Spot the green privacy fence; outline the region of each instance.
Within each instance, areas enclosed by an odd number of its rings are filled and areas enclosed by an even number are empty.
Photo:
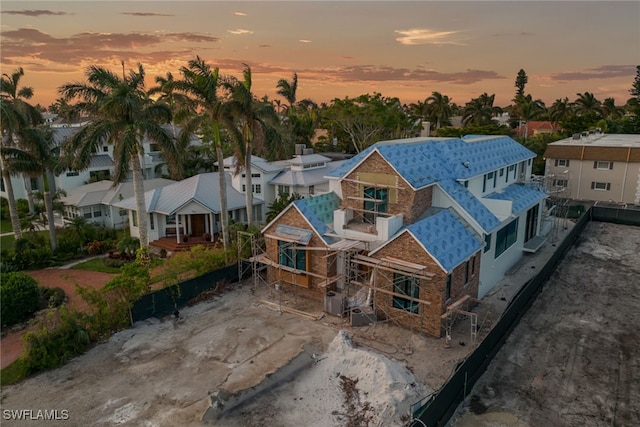
[[[199,295],[203,292],[213,289],[221,282],[228,283],[239,282],[239,275],[237,265],[232,265],[180,283],[166,288],[161,289],[145,295],[134,303],[131,309],[131,316],[133,322],[144,320],[150,317],[155,317],[160,318],[172,314],[176,308],[181,308],[187,305],[188,302]]]
[[[496,325],[469,356],[457,366],[453,374],[440,390],[423,400],[413,412],[414,421],[410,423],[411,427],[425,426],[429,427],[444,426],[470,391],[504,343],[521,318],[532,304],[545,283],[555,270],[591,218],[591,213],[588,209],[580,218],[573,228],[549,260],[534,278],[525,283],[518,293],[513,297]]]
[[[640,206],[632,205],[617,205],[602,203],[596,203],[591,210],[591,219],[595,221],[607,222],[626,225],[640,226]]]

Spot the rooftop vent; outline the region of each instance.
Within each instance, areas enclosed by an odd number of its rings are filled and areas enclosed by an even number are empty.
[[[580,133],[574,133],[572,137],[573,140],[579,140],[581,137]]]
[[[304,155],[308,155],[313,154],[313,148],[305,148],[302,150],[302,154]]]
[[[582,137],[588,137],[589,133],[587,131],[583,131],[585,132],[582,132]]]

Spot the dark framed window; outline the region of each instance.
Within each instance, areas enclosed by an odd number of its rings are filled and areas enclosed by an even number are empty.
[[[364,187],[364,196],[365,199],[363,208],[365,212],[364,215],[365,220],[373,224],[375,221],[379,213],[386,213],[389,199],[389,192],[387,188],[368,187]]]
[[[156,229],[155,228],[154,214],[152,213],[150,214],[149,215],[149,221],[150,229],[152,230]]]
[[[445,301],[451,299],[451,275],[447,275],[445,286]]]
[[[518,221],[517,217],[516,219],[501,229],[496,233],[495,258],[499,257],[503,253],[517,241]]]
[[[401,296],[402,295],[418,299],[419,297],[419,279],[414,277],[406,276],[398,273],[394,273],[393,283],[394,287],[393,290],[395,294],[401,294],[393,296],[393,308],[401,309],[413,313],[418,313],[419,309],[419,303]]]
[[[306,251],[296,249],[293,243],[278,240],[278,254],[279,264],[285,266],[299,270],[306,271]]]
[[[485,253],[490,250],[491,246],[491,234],[487,234],[486,236],[485,234],[485,242],[484,253]]]

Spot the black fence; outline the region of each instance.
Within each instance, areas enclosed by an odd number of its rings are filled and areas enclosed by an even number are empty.
[[[183,282],[166,288],[161,289],[145,295],[134,303],[131,309],[131,317],[133,322],[144,320],[150,317],[155,317],[160,318],[172,314],[176,308],[181,308],[187,305],[188,302],[199,295],[203,292],[213,289],[220,282],[231,283],[239,281],[238,269],[237,265],[232,265]]]
[[[503,345],[511,332],[517,325],[524,314],[532,304],[545,283],[553,273],[560,262],[569,250],[592,216],[590,210],[586,210],[549,260],[534,278],[525,283],[520,290],[511,300],[498,322],[473,352],[457,366],[453,374],[440,390],[429,397],[413,414],[414,419],[421,420],[410,423],[412,427],[428,426],[429,427],[444,426],[470,391],[473,386],[485,371],[490,362]]]
[[[591,219],[595,221],[607,222],[626,225],[640,226],[640,206],[636,205],[624,205],[610,204],[598,202],[591,208]]]

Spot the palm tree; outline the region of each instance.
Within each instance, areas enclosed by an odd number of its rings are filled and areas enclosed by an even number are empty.
[[[179,93],[175,78],[171,72],[167,72],[166,77],[158,76],[155,77],[156,86],[148,90],[148,95],[152,97],[158,95],[156,102],[166,103],[171,110],[173,119],[172,124],[173,136],[177,138],[174,122],[181,122],[189,113],[189,109],[188,107],[189,101],[183,93]]]
[[[526,96],[518,96],[516,97],[518,101],[517,106],[518,115],[520,119],[524,122],[525,126],[524,139],[526,145],[528,134],[528,126],[530,121],[534,120],[542,115],[546,111],[545,106],[543,101],[539,100],[533,100],[530,94]]]
[[[143,174],[140,157],[144,155],[143,139],[146,137],[157,143],[174,176],[180,176],[180,165],[175,141],[160,124],[171,122],[171,112],[167,105],[160,103],[154,103],[145,91],[145,70],[139,63],[137,71],[132,70],[126,76],[123,62],[123,74],[121,78],[109,70],[96,66],[91,66],[86,70],[87,82],[68,83],[59,88],[59,92],[67,99],[79,98],[78,108],[93,117],[91,123],[75,134],[67,143],[65,150],[73,160],[72,168],[81,169],[88,167],[92,155],[98,147],[105,143],[113,144],[116,168],[114,176],[114,184],[127,180],[129,171],[132,173],[141,248],[146,248],[148,244],[148,217],[145,203]]]
[[[624,113],[624,109],[621,107],[615,105],[615,99],[611,97],[607,97],[603,102],[601,107],[604,117],[612,119],[618,119],[622,117]]]
[[[489,96],[485,91],[479,98],[474,98],[465,105],[462,121],[465,126],[472,124],[480,126],[491,124],[493,117],[501,113],[502,109],[499,107],[493,105],[495,97],[495,93]]]
[[[573,105],[569,101],[567,97],[563,98],[556,99],[552,105],[549,110],[550,116],[551,121],[557,124],[561,123],[569,118],[573,113]]]
[[[292,109],[296,102],[296,95],[298,83],[298,78],[296,73],[294,73],[291,81],[290,82],[285,79],[280,79],[277,83],[277,93],[285,98],[289,104],[289,109]]]
[[[20,68],[10,75],[3,74],[0,81],[0,127],[2,140],[1,144],[2,152],[5,148],[16,147],[20,144],[20,134],[29,127],[42,122],[42,117],[39,111],[27,102],[33,95],[33,89],[29,87],[19,87],[19,82],[24,73],[24,69]],[[20,224],[11,177],[11,168],[5,162],[4,151],[0,156],[0,167],[2,171],[2,177],[7,195],[12,227],[16,240],[22,236]]]
[[[51,249],[54,250],[58,247],[54,219],[54,209],[51,189],[55,193],[55,175],[63,171],[59,159],[59,147],[54,143],[52,132],[49,127],[41,126],[37,128],[28,128],[21,131],[21,147],[7,147],[3,149],[7,167],[12,171],[33,177],[42,176],[44,184],[44,191],[43,196],[46,213],[46,221],[42,222],[48,224]]]
[[[440,129],[442,125],[448,123],[449,119],[452,115],[452,111],[449,97],[438,92],[432,92],[432,96],[430,96],[427,100],[429,108],[430,118],[436,118],[436,128]]]
[[[577,94],[578,98],[574,101],[575,107],[575,112],[580,115],[602,115],[603,112],[601,102],[595,98],[593,94],[589,92],[585,92],[584,94],[579,93]]]
[[[226,187],[226,177],[223,168],[224,153],[223,155],[221,128],[225,127],[231,131],[235,130],[228,108],[223,99],[219,94],[222,83],[218,68],[213,69],[198,56],[194,60],[190,60],[187,67],[180,68],[184,79],[175,83],[176,89],[187,96],[191,103],[191,115],[183,121],[180,139],[182,140],[197,132],[201,134],[204,142],[214,144],[219,167],[218,180],[221,210],[220,215],[221,230],[224,249],[229,247],[227,198]]]
[[[231,92],[230,108],[238,123],[241,138],[236,147],[236,159],[244,165],[245,177],[245,196],[247,216],[247,224],[250,228],[253,224],[253,214],[251,168],[251,158],[255,142],[264,143],[267,138],[268,134],[279,121],[278,116],[271,103],[260,102],[256,99],[251,91],[252,85],[251,70],[249,66],[245,64],[242,81],[232,81],[227,85]]]

